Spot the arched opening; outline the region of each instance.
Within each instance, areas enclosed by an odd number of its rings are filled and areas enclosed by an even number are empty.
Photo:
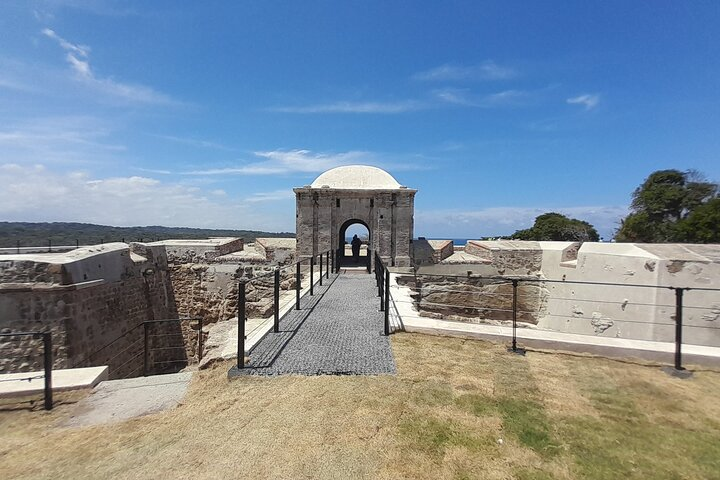
[[[339,231],[339,245],[338,254],[339,266],[344,267],[367,267],[369,256],[369,245],[371,245],[371,233],[366,223],[357,219],[352,219],[343,223]]]

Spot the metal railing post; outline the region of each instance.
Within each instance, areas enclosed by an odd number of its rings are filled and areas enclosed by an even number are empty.
[[[198,320],[199,324],[198,333],[198,362],[201,362],[202,358],[203,342],[203,319],[201,316]]]
[[[144,350],[143,361],[143,376],[148,376],[149,372],[149,336],[148,323],[143,321],[144,335],[144,339],[143,346]]]
[[[310,265],[310,296],[313,296],[314,292],[314,283],[313,279],[314,275],[314,265],[315,259],[314,254],[311,258]]]
[[[52,252],[52,244],[51,239],[48,239],[48,251],[49,253]]]
[[[675,370],[685,370],[682,366],[682,355],[681,351],[682,343],[682,321],[683,293],[685,289],[681,288],[675,288],[676,299],[675,318],[676,325],[675,334]]]
[[[517,341],[516,337],[517,323],[517,292],[518,282],[515,278],[512,282],[513,295],[512,302],[512,319],[513,327],[512,348],[513,352],[517,352]]]
[[[52,338],[50,332],[44,332],[43,335],[44,359],[44,406],[45,410],[51,410],[53,407],[52,384],[52,369],[53,365],[52,352]]]
[[[237,316],[238,320],[237,357],[237,369],[243,369],[245,364],[244,358],[245,356],[245,321],[246,299],[246,281],[240,280],[238,287],[238,299]]]
[[[526,353],[524,348],[517,348],[517,315],[518,293],[518,289],[519,279],[512,279],[512,344],[510,348],[508,348],[508,352],[517,353],[515,354],[523,355]]]
[[[385,307],[384,322],[384,332],[387,337],[390,332],[389,317],[389,297],[390,287],[389,289],[390,281],[390,272],[385,267],[385,281],[384,294],[385,302],[384,300]]]
[[[331,268],[330,251],[329,251],[327,252],[326,253],[326,278],[329,279],[330,270]]]
[[[280,271],[279,267],[275,267],[274,274],[274,324],[273,331],[277,334],[279,331],[279,314],[280,292]]]
[[[338,273],[336,272],[335,263],[335,253],[332,249],[327,253],[329,253],[331,265],[333,273]]]
[[[300,302],[301,282],[301,266],[299,260],[296,264],[296,310],[300,310]]]
[[[381,269],[380,276],[379,296],[380,298],[380,310],[381,312],[385,310],[385,294],[384,296],[385,287],[384,289],[385,283],[384,279],[385,273],[384,266],[382,271]]]
[[[79,248],[79,239],[76,239],[76,248]]]
[[[319,254],[319,285],[322,286],[323,284],[323,253]]]

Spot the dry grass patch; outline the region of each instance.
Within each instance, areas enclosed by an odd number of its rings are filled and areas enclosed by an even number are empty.
[[[227,380],[227,363],[196,374],[183,404],[174,410],[115,424],[81,428],[58,427],[72,412],[73,404],[62,405],[51,412],[0,411],[0,460],[3,478],[298,478],[536,479],[609,478],[720,478],[720,404],[720,373],[700,372],[688,380],[673,379],[656,368],[600,359],[530,352],[526,358],[508,354],[503,346],[479,341],[398,333],[391,338],[399,372],[394,376],[358,377],[249,377]]]

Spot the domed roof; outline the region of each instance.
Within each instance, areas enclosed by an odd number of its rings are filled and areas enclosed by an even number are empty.
[[[389,173],[377,167],[361,165],[349,165],[333,168],[323,173],[311,184],[311,188],[355,189],[398,189],[402,187]]]

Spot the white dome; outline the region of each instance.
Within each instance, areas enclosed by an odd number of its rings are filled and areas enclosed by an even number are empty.
[[[311,184],[311,188],[353,189],[398,189],[402,187],[389,173],[377,167],[361,165],[350,165],[333,168],[323,173]]]

